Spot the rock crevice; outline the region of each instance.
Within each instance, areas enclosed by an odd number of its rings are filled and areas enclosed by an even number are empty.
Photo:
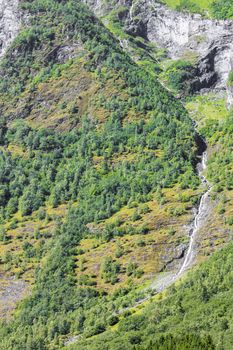
[[[203,19],[200,15],[177,12],[153,1],[145,1],[141,0],[138,4],[138,12],[135,8],[135,15],[139,18],[146,24],[147,32],[147,37],[149,41],[156,43],[167,50],[169,56],[173,59],[181,59],[190,56],[196,57],[197,62],[198,76],[196,83],[196,90],[199,91],[202,89],[211,88],[217,90],[227,90],[227,80],[230,72],[233,68],[233,20],[222,21]]]
[[[82,0],[91,7],[94,12],[100,17],[105,15],[114,8],[125,6],[128,10],[128,15],[125,21],[125,31],[133,35],[139,35],[151,42],[155,43],[161,47],[166,49],[169,57],[173,59],[184,59],[187,57],[193,57],[197,63],[197,76],[194,83],[194,90],[199,91],[206,89],[213,89],[216,91],[228,91],[228,107],[233,103],[232,92],[227,86],[227,82],[229,74],[233,68],[233,20],[218,20],[204,19],[198,14],[193,14],[178,12],[168,8],[154,0],[120,0],[110,3],[102,0]]]
[[[111,10],[125,6],[126,11],[124,15],[125,31],[135,36],[140,36],[149,41],[155,43],[161,47],[166,49],[169,57],[173,59],[180,59],[188,57],[196,57],[197,72],[197,76],[193,84],[193,91],[199,91],[206,89],[213,89],[217,91],[227,91],[228,94],[227,103],[229,107],[233,104],[233,96],[232,89],[228,88],[227,83],[229,74],[233,69],[233,21],[229,20],[223,21],[204,19],[200,15],[196,14],[183,13],[172,10],[154,0],[117,0],[113,1],[93,0],[83,0],[95,13],[97,16],[101,17],[108,14]],[[19,32],[23,19],[22,13],[19,9],[19,0],[0,0],[0,57],[2,57]]]

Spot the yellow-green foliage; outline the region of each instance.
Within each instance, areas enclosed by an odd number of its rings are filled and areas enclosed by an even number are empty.
[[[169,246],[175,246],[180,243],[185,241],[183,234],[183,227],[188,224],[192,216],[191,209],[197,198],[198,193],[191,190],[182,190],[178,188],[173,189],[166,189],[156,195],[154,199],[144,204],[139,204],[133,201],[130,206],[122,208],[121,210],[101,224],[90,224],[89,229],[96,234],[98,238],[89,238],[82,241],[78,247],[78,254],[76,258],[77,272],[77,277],[80,283],[85,285],[84,276],[85,276],[87,285],[91,283],[99,289],[102,289],[112,293],[120,287],[126,287],[131,283],[138,285],[144,284],[151,280],[155,275],[166,268],[166,262],[171,261],[175,258],[177,253],[172,249],[168,249]],[[106,283],[101,276],[101,265],[106,257],[113,257],[116,262],[120,264],[120,272],[117,279],[114,283]],[[116,228],[119,232],[119,236],[107,243],[103,233],[107,225],[117,225]],[[138,268],[135,275],[127,276],[127,267],[130,262],[134,262]],[[129,228],[131,233],[121,237],[120,231]],[[146,228],[145,232],[141,233],[142,228]],[[134,221],[135,212],[138,214]]]
[[[186,107],[189,111],[193,118],[197,123],[197,127],[205,137],[208,144],[208,169],[206,175],[213,186],[211,196],[213,201],[212,205],[211,213],[200,233],[201,241],[201,246],[200,259],[214,252],[217,246],[221,246],[229,240],[232,229],[230,224],[232,215],[233,199],[231,179],[232,179],[231,143],[231,120],[229,116],[229,112],[226,107],[226,103],[225,99],[215,94],[211,93],[207,95],[195,96],[186,103]]]
[[[218,120],[220,121],[225,119],[228,114],[228,111],[227,111],[225,98],[219,96],[211,93],[207,95],[194,96],[186,103],[186,107],[193,119],[197,121],[198,123],[198,127],[200,128],[204,126],[209,120]]]
[[[149,289],[145,289],[158,274],[174,267],[174,261],[182,256],[182,250],[188,243],[187,225],[193,220],[193,209],[203,191],[195,169],[197,161],[197,136],[192,122],[183,105],[162,87],[155,78],[159,69],[156,65],[162,59],[164,54],[148,44],[142,50],[143,39],[133,39],[133,51],[128,50],[130,56],[124,52],[112,34],[127,40],[115,19],[118,14],[114,13],[106,19],[111,33],[78,1],[33,0],[20,3],[30,16],[28,28],[22,31],[8,52],[1,66],[1,105],[4,118],[0,120],[1,140],[0,160],[1,170],[1,215],[0,248],[3,253],[2,266],[4,275],[16,274],[33,286],[32,295],[22,303],[9,327],[0,327],[0,347],[9,350],[20,350],[59,349],[70,336],[79,334],[83,339],[102,333],[128,317],[137,301],[149,295]],[[209,254],[211,245],[221,245],[225,240],[225,228],[232,227],[232,213],[230,205],[223,200],[216,205],[217,213],[213,220],[215,224],[225,209],[227,216],[223,234],[216,233],[205,241],[201,251],[202,256]],[[65,44],[75,55],[61,64],[59,53]],[[231,187],[224,175],[211,171],[210,177],[214,183],[221,177],[221,186]],[[140,339],[129,329],[130,345],[127,349],[133,348]],[[136,322],[132,322],[133,327],[140,327],[140,313],[136,311]],[[15,123],[6,123],[8,115],[13,119],[25,119]],[[209,141],[211,128],[207,126],[203,133]],[[227,130],[217,128],[215,140]],[[179,316],[183,319],[182,309],[178,303]],[[153,318],[153,322],[160,325],[160,319]]]
[[[214,0],[163,0],[167,5],[175,9],[180,8],[180,7],[184,9],[190,10],[192,12],[200,12],[205,14],[207,11],[207,14],[209,14],[211,7],[212,3],[213,5]]]

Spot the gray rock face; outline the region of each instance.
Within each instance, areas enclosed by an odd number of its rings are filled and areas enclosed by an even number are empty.
[[[180,59],[188,56],[197,58],[197,69],[198,75],[195,84],[195,88],[198,92],[203,89],[211,89],[227,91],[230,94],[228,98],[228,106],[233,102],[232,93],[226,88],[226,84],[229,73],[233,68],[233,21],[221,21],[204,19],[198,14],[181,13],[168,8],[160,4],[155,0],[116,0],[114,5],[109,5],[108,1],[100,0],[82,0],[94,10],[97,15],[102,16],[112,9],[123,5],[128,8],[128,16],[125,24],[125,28],[127,32],[133,35],[140,35],[152,42],[166,49],[169,56],[173,59]]]
[[[228,95],[228,106],[231,106],[233,102],[233,93],[232,89],[227,89],[226,84],[229,73],[233,68],[233,21],[222,21],[203,19],[200,15],[177,12],[166,7],[153,0],[117,0],[113,1],[103,0],[83,0],[99,17],[105,15],[110,11],[118,7],[123,6],[127,8],[125,23],[125,30],[133,35],[140,35],[166,49],[170,57],[174,59],[182,58],[188,55],[196,56],[198,61],[197,68],[198,76],[194,83],[194,87],[197,91],[208,88],[227,91]],[[23,18],[22,14],[19,10],[19,0],[0,0],[0,57],[3,56],[9,46],[18,34]]]
[[[198,60],[198,68],[200,75],[200,88],[207,88],[213,86],[217,89],[226,89],[226,83],[229,73],[233,68],[233,21],[222,21],[202,19],[200,15],[181,13],[171,10],[162,5],[149,1],[151,12],[147,6],[147,12],[150,13],[146,20],[147,22],[147,36],[150,41],[155,42],[167,49],[169,56],[174,59],[181,58],[188,54],[197,56]]]
[[[233,87],[227,87],[227,107],[230,109],[233,104]]]
[[[17,35],[19,31],[21,22],[21,15],[18,7],[19,3],[19,0],[0,0],[0,57],[3,56],[7,49],[9,45],[10,45]]]
[[[147,37],[149,41],[156,43],[167,50],[169,56],[174,59],[179,59],[188,55],[197,57],[198,63],[198,78],[196,82],[196,90],[200,90],[206,88],[213,88],[219,90],[226,90],[226,83],[230,72],[233,68],[233,21],[222,21],[203,19],[200,15],[196,14],[181,13],[170,9],[152,0],[148,1],[141,0],[131,8],[131,22],[136,14],[146,24],[147,32]],[[143,7],[143,14],[141,10]]]
[[[89,6],[94,12],[97,16],[101,16],[100,17],[105,15],[110,11],[118,7],[123,6],[129,7],[132,5],[133,1],[134,0],[82,0],[82,2]]]

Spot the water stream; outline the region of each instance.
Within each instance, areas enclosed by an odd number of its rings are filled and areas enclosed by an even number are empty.
[[[186,253],[184,259],[180,267],[177,272],[172,271],[165,274],[152,283],[149,288],[159,293],[163,291],[178,280],[192,265],[194,263],[196,254],[196,248],[197,238],[199,231],[202,227],[205,222],[207,217],[209,213],[209,196],[212,188],[211,186],[205,177],[204,173],[207,167],[207,158],[206,145],[203,139],[199,138],[199,140],[201,143],[200,147],[202,150],[200,155],[201,159],[197,166],[197,171],[203,187],[206,189],[201,198],[193,220],[189,234],[190,239]],[[148,294],[147,296],[139,300],[134,306],[138,305],[151,298]]]
[[[201,155],[201,162],[198,163],[197,168],[198,175],[200,179],[203,186],[206,189],[204,193],[201,197],[198,208],[195,215],[189,234],[190,238],[188,248],[186,252],[184,260],[181,266],[177,272],[170,272],[163,276],[158,279],[157,281],[150,285],[150,290],[155,290],[157,294],[163,291],[174,283],[191,267],[195,260],[196,252],[196,248],[197,238],[199,231],[202,227],[205,222],[207,217],[209,213],[209,196],[212,188],[210,184],[205,177],[204,173],[206,169],[207,165],[207,152],[203,148]],[[134,308],[143,303],[151,298],[151,294],[149,292],[146,296],[138,300],[133,306]],[[69,345],[78,341],[79,336],[74,336],[68,338],[65,344]],[[132,308],[132,306],[128,307],[118,311],[117,314],[121,314],[127,310]],[[199,141],[201,140],[202,146],[206,147],[204,140],[200,138]]]
[[[190,266],[193,262],[195,255],[195,247],[196,237],[203,224],[204,223],[208,213],[208,200],[211,189],[211,187],[207,180],[203,174],[207,166],[206,164],[207,162],[207,152],[205,151],[202,155],[202,159],[201,163],[198,164],[198,173],[202,183],[207,189],[205,193],[202,196],[199,205],[197,213],[195,216],[192,229],[191,230],[189,246],[183,263],[180,269],[176,275],[175,277],[178,277],[182,275]]]
[[[188,248],[186,252],[184,260],[181,266],[177,272],[171,272],[166,274],[158,279],[151,287],[157,291],[157,292],[161,292],[168,287],[183,275],[185,272],[194,262],[196,254],[196,246],[198,233],[201,228],[206,221],[209,211],[209,196],[212,188],[206,178],[204,174],[207,166],[207,154],[206,150],[203,150],[201,156],[201,162],[197,166],[198,175],[204,188],[206,189],[204,193],[201,197],[198,208],[195,215],[189,234],[190,238]],[[203,140],[201,140],[205,146],[206,146]]]

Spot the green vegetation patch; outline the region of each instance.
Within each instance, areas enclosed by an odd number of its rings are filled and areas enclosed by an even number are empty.
[[[165,3],[169,6],[177,10],[181,11],[185,10],[196,13],[200,13],[204,14],[206,11],[209,12],[214,1],[212,0],[164,0],[164,4]]]
[[[174,0],[164,0],[164,3],[173,8],[179,11],[187,11],[195,13],[199,13],[203,15],[207,15],[208,17],[212,17],[218,19],[229,19],[233,18],[233,8],[232,1],[230,0]]]
[[[178,60],[169,64],[169,65],[166,69],[160,76],[161,79],[165,81],[166,84],[172,91],[181,93],[184,95],[188,95],[192,93],[192,83],[196,75],[196,67],[190,61],[182,60]]]
[[[77,262],[77,249],[82,249],[81,242],[87,238],[96,238],[98,233],[91,229],[91,224],[99,225],[127,206],[142,205],[150,201],[154,193],[177,186],[184,190],[191,188],[195,191],[200,183],[195,171],[197,148],[195,140],[196,133],[189,117],[183,106],[164,89],[152,75],[136,64],[127,54],[122,51],[118,42],[84,5],[74,0],[64,2],[52,0],[46,1],[23,1],[22,6],[30,15],[30,26],[22,31],[9,50],[1,66],[2,79],[0,88],[2,97],[0,168],[0,203],[3,247],[10,244],[9,233],[20,235],[20,259],[27,262],[24,270],[20,261],[20,273],[25,274],[27,269],[34,270],[32,295],[20,305],[14,318],[9,324],[0,326],[1,349],[39,350],[60,347],[69,334],[84,334],[90,336],[101,333],[113,322],[108,319],[118,310],[126,310],[144,293],[136,288],[132,279],[140,278],[144,272],[132,261],[125,266],[115,257],[110,261],[101,261],[100,278],[106,284],[117,284],[123,267],[130,282],[122,288],[116,289],[111,295],[95,286],[95,276],[84,273],[87,263],[84,257]],[[51,227],[44,227],[48,210],[57,209],[64,204],[68,210],[67,216],[53,220]],[[111,225],[100,234],[108,243],[118,235],[126,236],[127,232]],[[72,48],[76,45],[80,48],[74,58],[66,57],[60,62],[58,53],[64,43]],[[33,233],[17,227],[38,213],[38,222],[42,221],[41,230],[32,223]],[[166,216],[184,217],[189,209],[183,203],[177,212],[173,207]],[[50,120],[65,119],[75,121],[61,131]],[[134,209],[130,219],[136,227],[144,213]],[[149,232],[143,222],[136,229],[142,236]],[[9,115],[20,122],[7,123]],[[10,269],[15,270],[15,254]],[[123,252],[118,246],[117,256]],[[62,97],[62,84],[66,95]],[[68,99],[71,92],[73,101]]]
[[[126,316],[120,320],[117,330],[109,331],[95,338],[81,340],[66,349],[79,350],[94,350],[98,348],[109,349],[127,349],[135,349],[135,342],[139,349],[168,349],[170,345],[174,349],[187,349],[192,350],[201,349],[216,350],[219,343],[223,349],[230,349],[232,342],[232,265],[233,247],[232,243],[227,247],[217,253],[195,271],[191,272],[184,281],[170,288],[162,299],[149,303],[142,312]]]
[[[175,244],[186,243],[178,228],[189,219],[190,210],[197,201],[200,182],[196,173],[197,156],[196,131],[184,106],[158,83],[153,63],[145,70],[146,63],[153,61],[154,47],[144,57],[141,50],[139,64],[122,50],[113,33],[120,37],[118,22],[110,17],[108,31],[80,1],[33,0],[21,2],[22,9],[28,10],[30,25],[20,33],[1,64],[1,90],[0,207],[1,214],[0,247],[4,253],[2,263],[8,273],[16,273],[34,283],[31,296],[20,303],[14,318],[9,324],[2,323],[0,329],[0,347],[4,350],[47,350],[62,348],[65,341],[74,335],[84,340],[80,345],[82,349],[104,349],[166,347],[168,343],[179,348],[188,342],[194,347],[214,350],[212,336],[219,341],[220,329],[226,331],[231,321],[216,323],[214,312],[208,323],[200,323],[205,332],[201,333],[198,316],[194,312],[207,303],[219,290],[214,288],[211,267],[203,276],[198,273],[188,282],[173,288],[161,303],[149,305],[145,315],[130,308],[148,293],[143,287],[155,272],[164,270],[151,248],[156,244],[156,254],[162,251],[159,244],[166,243],[173,248]],[[209,178],[217,185],[216,192],[232,188],[231,171],[232,157],[229,151],[231,146],[232,121],[230,116],[224,121],[217,119],[203,124],[202,132],[209,142],[224,142],[224,158],[216,157],[211,160]],[[178,90],[186,89],[185,81],[192,68],[189,63],[181,61],[170,67],[169,76],[171,87]],[[219,262],[213,268],[218,277],[217,287],[226,293],[230,279],[227,261],[222,275],[216,273]],[[73,57],[61,56],[64,43],[71,49],[78,47]],[[218,209],[227,211],[226,225],[232,227],[232,213],[228,207]],[[143,250],[149,262],[140,265]],[[217,329],[209,335],[207,327],[214,324]],[[121,18],[124,14],[124,8],[112,15]],[[140,257],[137,262],[131,244]],[[64,128],[60,127],[64,120],[68,121]],[[108,333],[109,329],[115,329],[118,333]],[[203,308],[209,317],[211,310]],[[107,331],[103,338],[95,337]],[[137,287],[137,282],[142,282],[141,289]],[[229,278],[222,284],[223,276]],[[84,342],[90,337],[92,343]],[[223,112],[223,105],[218,108]],[[12,123],[12,119],[20,120]]]

